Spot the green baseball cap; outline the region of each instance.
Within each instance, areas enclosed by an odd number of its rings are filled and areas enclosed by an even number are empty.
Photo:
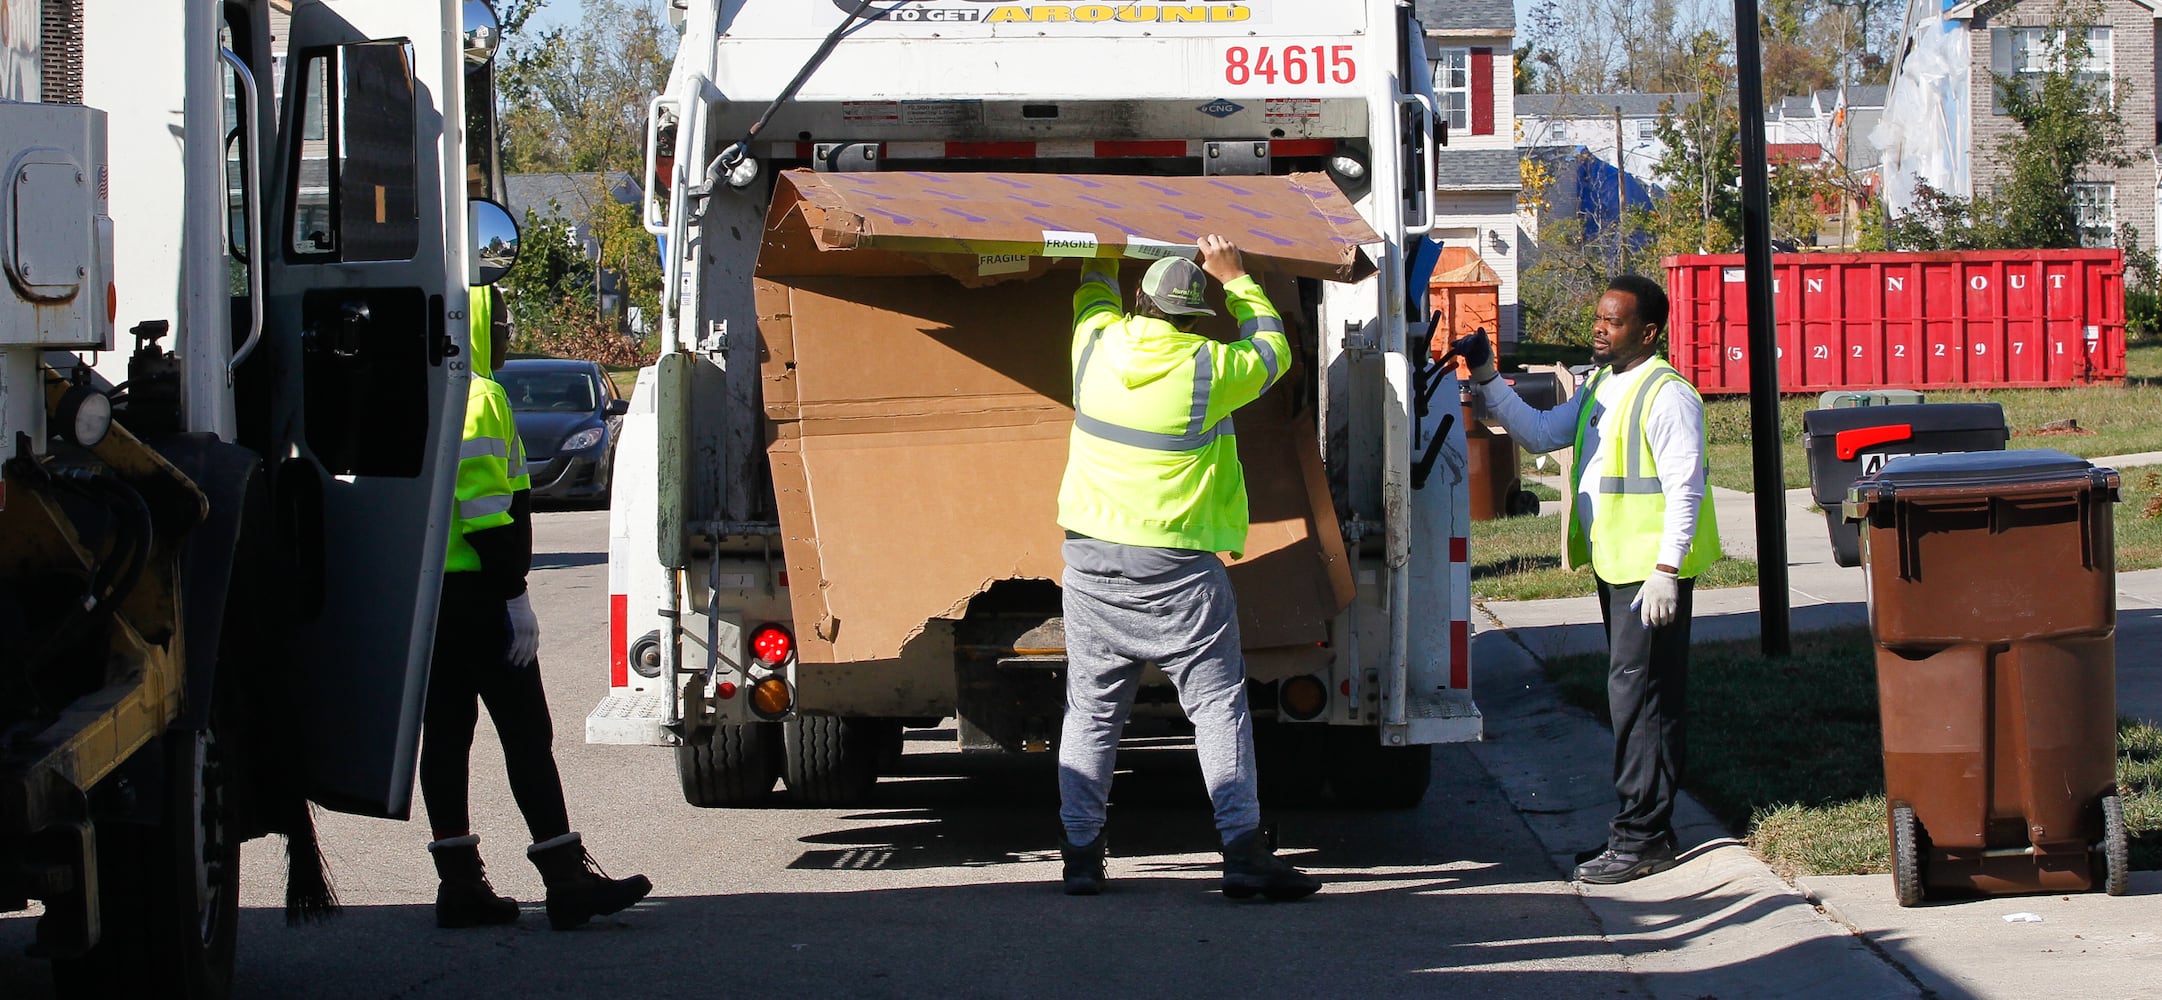
[[[1166,257],[1152,264],[1143,278],[1142,290],[1158,309],[1169,315],[1191,315],[1214,316],[1216,312],[1206,305],[1207,279],[1202,269],[1191,261],[1178,257]]]

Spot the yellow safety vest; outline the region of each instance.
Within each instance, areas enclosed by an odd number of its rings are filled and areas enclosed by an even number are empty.
[[[1579,566],[1589,562],[1598,578],[1612,584],[1633,584],[1648,579],[1657,564],[1664,528],[1666,501],[1645,427],[1651,400],[1669,381],[1696,395],[1686,379],[1661,357],[1646,360],[1647,370],[1613,410],[1619,419],[1608,424],[1609,444],[1593,495],[1593,519],[1597,533],[1589,541],[1575,506],[1588,456],[1585,444],[1599,384],[1613,373],[1608,367],[1599,369],[1584,385],[1572,466],[1567,542],[1570,565]],[[1722,556],[1717,524],[1707,484],[1691,546],[1679,569],[1680,578],[1695,578]]]
[[[1086,264],[1075,298],[1075,333],[1072,345],[1075,419],[1060,499],[1059,525],[1092,538],[1124,544],[1242,554],[1249,527],[1248,501],[1231,414],[1259,397],[1282,376],[1294,357],[1280,316],[1251,275],[1224,286],[1228,304],[1245,340],[1227,344],[1180,330],[1164,320],[1122,314],[1114,260]]]
[[[465,535],[513,523],[510,512],[514,493],[531,488],[524,455],[504,388],[491,377],[490,334],[494,309],[489,287],[471,288],[469,296],[471,377],[455,489],[456,503],[446,557],[445,572],[478,572],[482,567],[478,554],[465,539]]]

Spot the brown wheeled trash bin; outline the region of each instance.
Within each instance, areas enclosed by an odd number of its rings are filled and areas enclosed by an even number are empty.
[[[2052,449],[1899,457],[1855,484],[1843,509],[1847,519],[1859,522],[1876,658],[1895,890],[1901,905],[1913,905],[1933,894],[2125,890],[2128,842],[2115,780],[2114,513],[2119,475]]]

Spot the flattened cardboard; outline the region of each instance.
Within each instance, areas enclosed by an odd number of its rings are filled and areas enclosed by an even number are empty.
[[[1359,281],[1376,269],[1361,247],[1381,240],[1324,173],[1247,177],[1139,177],[1099,175],[899,172],[827,174],[792,169],[779,177],[758,269],[761,276],[946,274],[971,287],[1039,277],[1071,258],[1109,257],[1150,260],[1166,256],[1194,257],[1200,236],[1216,232],[1240,244],[1250,269],[1334,281]]]
[[[771,459],[801,656],[806,663],[851,662],[893,658],[931,619],[959,617],[973,596],[1008,577],[1058,580],[1063,568],[1056,499],[1071,428],[1069,353],[1072,289],[1070,275],[966,290],[944,276],[870,277],[801,277],[757,282]],[[1353,595],[1348,564],[1312,435],[1312,416],[1299,410],[1294,375],[1261,402],[1240,412],[1240,450],[1249,486],[1252,527],[1245,558],[1231,569],[1241,608],[1242,638],[1250,649],[1314,644]],[[1204,330],[1229,337],[1228,313]],[[1127,288],[1141,276],[1138,262],[1123,269]],[[1290,282],[1271,280],[1279,295],[1290,295]]]

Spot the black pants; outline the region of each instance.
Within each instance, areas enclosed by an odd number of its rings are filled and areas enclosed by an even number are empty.
[[[1666,627],[1646,628],[1633,604],[1642,584],[1616,585],[1600,580],[1597,585],[1610,648],[1608,692],[1615,742],[1613,778],[1620,809],[1611,824],[1608,847],[1630,853],[1673,839],[1672,812],[1684,772],[1686,688],[1694,580],[1680,580],[1676,619]]]
[[[510,787],[535,843],[570,833],[565,799],[552,749],[552,722],[537,663],[515,668],[506,663],[509,635],[504,601],[453,593],[458,589],[447,584],[436,633],[419,763],[419,778],[432,829],[442,833],[469,831],[468,781],[471,749],[481,702],[485,702],[502,744]]]

